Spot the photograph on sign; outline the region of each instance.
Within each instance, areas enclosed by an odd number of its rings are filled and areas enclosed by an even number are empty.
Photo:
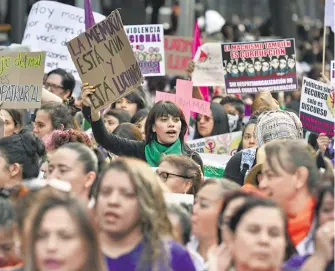
[[[165,65],[164,42],[164,34],[163,25],[128,25],[124,27],[133,51],[141,69],[143,76],[165,76]]]
[[[18,109],[24,109],[39,108],[41,105],[41,97],[44,73],[45,53],[43,52],[0,52],[0,102],[2,102],[1,108]]]
[[[229,94],[244,93],[255,93],[265,88],[271,92],[288,91],[292,91],[297,89],[296,62],[295,47],[295,43],[294,39],[286,39],[284,40],[272,40],[243,43],[226,43],[221,45],[222,51],[222,63],[224,70],[224,75],[226,86],[226,92]]]
[[[121,17],[119,11],[115,10],[103,21],[95,25],[84,33],[75,38],[68,43],[68,48],[83,83],[88,83],[95,87],[96,91],[91,97],[92,104],[95,109],[99,110],[114,102],[137,88],[142,83],[143,79],[140,68],[134,56],[129,42],[124,30]]]
[[[324,133],[331,137],[335,136],[334,135],[334,120],[335,116],[334,101],[334,86],[329,85],[306,77],[303,77],[302,88],[300,104],[300,119],[303,125],[304,129],[313,133],[317,134]]]
[[[22,43],[24,45],[29,45],[33,51],[46,51],[45,74],[56,68],[62,68],[73,74],[76,80],[80,80],[79,74],[73,63],[66,43],[72,39],[85,31],[85,22],[84,9],[52,1],[38,1],[31,8],[27,21]],[[95,22],[99,22],[105,19],[106,16],[93,12]]]

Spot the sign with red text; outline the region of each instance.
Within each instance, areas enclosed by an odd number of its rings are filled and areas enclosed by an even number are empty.
[[[295,39],[284,39],[282,40],[273,40],[243,43],[226,43],[221,45],[222,51],[222,61],[224,72],[226,91],[229,94],[244,93],[255,93],[264,88],[271,92],[288,91],[296,90],[298,86],[297,83],[296,70]]]
[[[317,134],[324,133],[332,137],[334,136],[334,120],[335,116],[334,101],[334,86],[329,85],[306,77],[303,77],[302,88],[300,104],[300,119],[303,125],[304,129],[313,133]]]
[[[165,40],[164,45],[165,43],[166,75],[172,75],[186,77],[187,75],[187,69],[189,61],[192,59],[192,46],[193,38],[191,37],[167,36],[165,36]]]
[[[124,27],[132,48],[138,63],[144,76],[165,76],[165,66],[164,43],[164,34],[163,25],[128,25]]]
[[[84,33],[75,38],[68,43],[68,47],[73,61],[79,73],[82,82],[93,86],[96,90],[91,96],[91,102],[95,110],[99,110],[114,102],[120,98],[128,94],[139,86],[143,80],[140,68],[134,56],[129,42],[124,30],[121,17],[119,11],[115,10],[103,21],[95,25]]]

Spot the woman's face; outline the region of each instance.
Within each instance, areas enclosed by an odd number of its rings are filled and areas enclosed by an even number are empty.
[[[292,69],[295,67],[295,60],[291,58],[289,58],[288,61],[288,66],[291,70]]]
[[[136,113],[138,108],[137,109],[137,104],[131,101],[126,98],[122,98],[116,101],[115,109],[121,109],[127,111],[130,115],[131,117]]]
[[[272,164],[276,168],[277,174],[273,171],[266,160],[262,165],[262,175],[258,178],[259,182],[259,189],[284,209],[286,213],[289,213],[288,205],[295,197],[298,179],[298,174],[292,174],[286,171],[277,163]]]
[[[245,129],[243,137],[243,149],[252,148],[256,147],[258,145],[256,144],[255,131],[256,125],[254,124],[249,124]]]
[[[287,66],[287,61],[284,59],[280,59],[279,64],[279,68],[282,70],[286,68]]]
[[[267,72],[269,70],[270,66],[268,62],[263,62],[262,65],[262,70],[263,72]]]
[[[143,119],[139,121],[135,124],[137,128],[138,128],[142,135],[142,139],[145,140],[145,126],[147,118],[146,116],[144,119],[143,117]]]
[[[257,72],[261,71],[262,66],[260,61],[255,61],[254,66],[254,67]]]
[[[157,169],[156,172],[161,178],[171,191],[173,193],[183,193],[181,194],[187,193],[192,185],[192,182],[188,179],[177,176],[176,175],[182,175],[178,169],[174,166],[167,162],[162,162]],[[163,179],[164,175],[166,175],[169,174],[167,179]]]
[[[332,194],[333,193],[327,192],[324,196],[322,201],[318,216],[319,218],[319,226],[321,226],[327,222],[330,221],[334,221],[334,198]]]
[[[86,196],[87,190],[87,183],[90,181],[91,175],[90,173],[85,173],[84,165],[78,158],[78,154],[74,151],[70,149],[64,148],[58,149],[52,154],[48,163],[48,170],[47,179],[56,179],[68,182],[70,183],[72,188],[71,190],[74,194],[79,195]]]
[[[229,202],[229,203],[226,207],[224,212],[222,215],[222,220],[223,224],[221,230],[221,238],[223,241],[227,241],[227,231],[229,228],[228,226],[230,222],[231,218],[238,209],[244,204],[246,199],[242,197],[237,197]]]
[[[255,71],[254,65],[252,64],[248,64],[247,69],[248,69],[248,73],[253,74]]]
[[[214,120],[212,114],[209,116],[198,114],[197,117],[197,129],[199,134],[203,137],[207,137],[211,135],[213,131],[214,127]]]
[[[286,243],[285,232],[285,225],[284,220],[279,210],[275,208],[265,207],[256,207],[245,214],[241,219],[231,240],[233,258],[236,266],[244,266],[248,270],[252,271],[267,270],[279,270],[284,260]]]
[[[38,110],[36,114],[36,116],[35,120],[33,124],[33,133],[38,136],[41,137],[43,137],[47,135],[53,131],[54,129],[52,125],[52,122],[49,113],[43,110]]]
[[[118,236],[118,238],[124,237],[131,233],[139,228],[140,214],[139,203],[134,186],[127,173],[112,169],[107,171],[103,177],[97,201],[96,212],[100,228],[104,232],[114,236]]]
[[[231,73],[232,72],[234,74],[238,74],[238,66],[236,64],[232,65]]]
[[[157,141],[162,144],[172,144],[178,140],[181,130],[182,123],[181,122],[180,117],[168,115],[167,116],[163,116],[159,117],[155,120],[155,123],[152,128],[153,132],[156,133],[157,137]]]
[[[240,73],[243,73],[245,70],[245,63],[244,62],[240,62],[239,64],[238,62],[238,69]]]
[[[227,65],[227,70],[230,74],[232,66],[232,65],[233,64],[229,62]]]
[[[19,244],[15,242],[17,242],[16,237],[16,233],[14,227],[12,226],[4,227],[6,226],[0,226],[0,268],[4,268],[9,266],[13,266],[21,262],[22,260],[20,254]]]
[[[279,60],[276,58],[271,61],[271,66],[275,69],[277,69],[279,65]]]
[[[218,184],[208,184],[201,189],[197,194],[195,200],[193,208],[192,219],[192,232],[195,236],[200,237],[212,237],[217,235],[217,226],[218,228],[217,220],[219,215],[223,200],[218,191]]]
[[[0,112],[0,117],[3,119],[4,123],[4,137],[6,137],[10,136],[15,133],[19,131],[20,129],[20,127],[16,126],[14,121],[12,117],[8,112],[7,110],[1,109]]]
[[[83,270],[86,260],[88,256],[87,245],[80,234],[80,229],[67,210],[63,207],[56,207],[46,212],[41,222],[40,227],[38,230],[36,242],[34,246],[34,252],[36,259],[36,263],[39,271],[48,271],[52,270],[63,271],[67,271],[71,270],[75,271]]]
[[[113,133],[113,132],[119,124],[119,120],[115,117],[110,115],[105,115],[104,118],[104,123],[106,128],[109,133]]]

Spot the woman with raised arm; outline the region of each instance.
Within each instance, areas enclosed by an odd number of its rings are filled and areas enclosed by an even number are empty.
[[[188,147],[184,140],[185,135],[187,131],[187,125],[183,111],[173,103],[168,101],[161,101],[155,104],[149,113],[145,126],[145,141],[135,141],[122,138],[112,134],[109,134],[105,127],[99,111],[94,109],[91,105],[90,96],[96,91],[93,87],[86,84],[82,88],[83,110],[85,118],[91,122],[92,130],[95,138],[98,144],[107,150],[117,155],[136,157],[147,162],[151,167],[157,167],[163,154],[173,154],[184,155],[190,157],[202,167],[202,161],[199,155]]]

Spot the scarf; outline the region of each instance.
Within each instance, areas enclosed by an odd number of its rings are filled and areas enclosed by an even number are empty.
[[[288,232],[294,245],[297,246],[308,234],[311,228],[313,220],[314,209],[315,205],[315,199],[311,198],[306,205],[306,207],[302,210],[294,217],[289,217],[288,222]]]
[[[181,155],[182,153],[181,142],[179,138],[178,139],[178,140],[170,146],[166,146],[159,143],[155,140],[151,141],[150,143],[145,146],[145,157],[148,164],[152,167],[158,167],[162,155],[176,154]]]

